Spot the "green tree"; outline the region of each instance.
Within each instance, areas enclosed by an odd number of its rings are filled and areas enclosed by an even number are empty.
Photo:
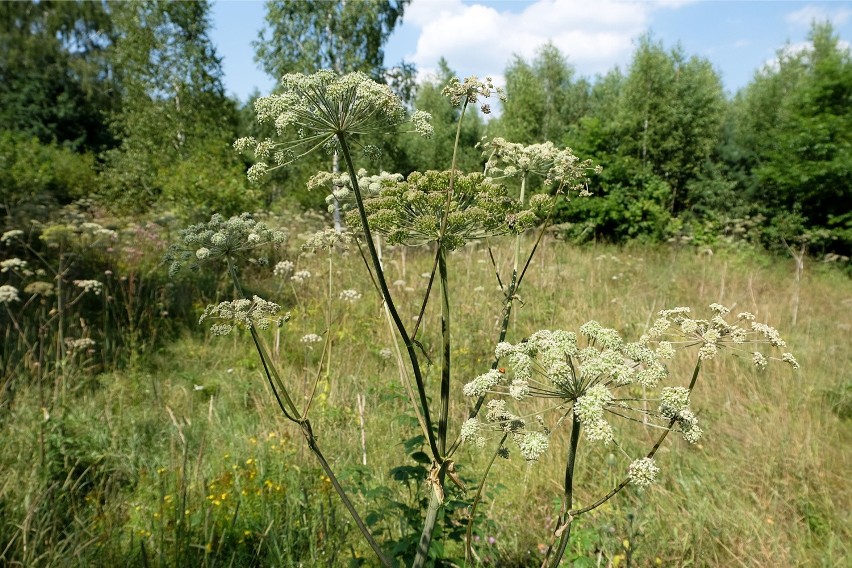
[[[528,62],[516,55],[506,70],[506,91],[508,99],[504,106],[498,129],[508,140],[521,143],[538,143],[546,141],[562,142],[571,124],[576,123],[588,110],[589,83],[584,79],[575,80],[574,69],[556,46],[549,42],[538,50],[533,60]]]
[[[297,0],[269,0],[266,4],[266,28],[261,31],[258,39],[255,43],[256,59],[270,75],[277,78],[287,73],[310,73],[320,69],[332,69],[339,74],[360,71],[381,79],[384,68],[384,44],[396,25],[401,21],[405,7],[411,0],[330,0],[319,2],[308,2]]]
[[[252,201],[241,175],[241,163],[229,147],[236,134],[237,118],[236,106],[224,95],[221,64],[209,37],[209,4],[205,2],[171,2],[159,0],[155,2],[135,1],[111,5],[116,33],[111,55],[121,89],[122,107],[114,116],[113,128],[121,143],[120,147],[106,155],[105,192],[111,203],[137,209],[157,204],[176,206],[197,214],[198,205],[203,204],[213,210],[232,212],[248,207]]]
[[[777,65],[763,68],[736,101],[737,129],[735,135],[740,166],[749,172],[743,178],[744,190],[752,200],[756,210],[768,216],[781,235],[788,239],[798,235],[784,234],[787,226],[800,227],[795,231],[830,230],[837,241],[833,246],[847,253],[852,247],[852,136],[852,59],[849,49],[842,47],[830,24],[814,24],[809,35],[810,45],[799,52],[786,49],[779,51]],[[790,213],[800,218],[791,224]]]
[[[661,43],[654,42],[650,36],[645,36],[640,41],[624,85],[619,125],[621,146],[619,152],[636,158],[647,171],[663,179],[671,188],[668,207],[675,214],[689,208],[690,200],[687,190],[689,183],[699,177],[718,142],[721,132],[725,100],[720,79],[708,60],[694,56],[687,58],[679,46],[667,53]]]
[[[668,237],[677,226],[672,220],[678,216],[686,217],[718,204],[720,194],[730,194],[730,189],[711,162],[721,134],[726,103],[719,78],[708,61],[697,57],[687,57],[680,48],[669,51],[649,36],[641,37],[626,75],[616,69],[597,79],[588,96],[587,112],[568,129],[567,141],[571,146],[604,165],[604,171],[590,184],[597,195],[595,200],[576,201],[564,209],[563,220],[574,223],[572,233],[614,239],[643,237],[658,240]]]
[[[108,113],[115,107],[116,100],[110,65],[105,56],[111,37],[111,21],[103,3],[99,2],[42,0],[38,2],[0,2],[0,129],[13,131],[36,137],[43,143],[58,142],[76,151],[99,151],[114,144],[106,125]]]

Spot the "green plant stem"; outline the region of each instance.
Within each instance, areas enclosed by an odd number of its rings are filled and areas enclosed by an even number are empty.
[[[472,539],[472,532],[476,509],[480,501],[481,495],[485,485],[488,476],[499,452],[508,437],[508,431],[502,437],[486,468],[470,509],[466,532],[465,547],[465,557],[467,563],[473,563],[473,552],[471,543]]]
[[[442,355],[440,397],[441,402],[438,427],[438,437],[439,449],[444,457],[446,453],[446,449],[449,408],[450,390],[451,354],[450,313],[446,252],[443,247],[439,247],[438,261],[441,287],[441,320],[442,342]]]
[[[329,272],[328,277],[328,297],[327,302],[326,325],[327,332],[326,343],[327,354],[326,373],[326,379],[330,381],[330,375],[332,364],[332,350],[333,336],[331,328],[333,301],[333,246],[328,250],[328,268]],[[335,210],[339,217],[339,212],[336,208]],[[335,157],[335,163],[337,161]]]
[[[368,250],[374,267],[375,275],[384,300],[393,321],[406,347],[411,363],[420,401],[421,409],[427,429],[427,437],[434,461],[440,461],[441,453],[438,448],[429,410],[429,404],[421,369],[417,356],[414,343],[408,334],[392,299],[376,249],[369,226],[360,189],[357,180],[357,175],[346,138],[343,133],[338,133],[337,136],[350,178]]]
[[[309,422],[306,418],[300,424],[304,436],[310,449],[319,461],[322,468],[329,479],[360,531],[383,566],[387,568],[392,568],[392,564],[390,560],[383,552],[353,505],[321,451],[317,443]]]
[[[564,513],[560,519],[559,526],[562,527],[562,532],[554,560],[551,566],[555,568],[559,565],[563,557],[570,538],[570,534],[574,516],[571,512],[571,508],[573,504],[573,490],[574,470],[581,426],[580,422],[576,414],[572,412],[572,424],[568,454],[565,475],[565,489],[563,507]]]
[[[367,542],[385,568],[392,568],[392,564],[383,552],[355,508],[321,451],[317,443],[309,420],[301,416],[280,380],[279,376],[272,366],[271,359],[262,344],[254,327],[250,327],[251,334],[266,374],[268,381],[279,406],[286,417],[299,425],[311,452],[315,455],[324,471]],[[229,257],[228,262],[228,269],[236,290],[241,297],[245,297],[233,263]],[[275,382],[279,382],[280,390],[276,387]]]
[[[457,127],[445,206],[441,220],[437,245],[436,260],[441,281],[442,347],[441,403],[438,428],[439,448],[435,459],[440,468],[436,482],[443,494],[445,479],[446,442],[450,385],[450,357],[451,347],[448,282],[446,260],[446,252],[443,246],[443,242],[454,186],[461,128],[467,105],[467,100],[462,107]],[[433,490],[413,566],[417,568],[422,567],[426,560],[439,510],[442,504],[435,489]],[[362,216],[362,222],[366,227],[366,217]],[[424,301],[423,310],[425,310],[425,300],[428,300],[428,295]],[[435,267],[433,267],[431,279],[434,275]]]

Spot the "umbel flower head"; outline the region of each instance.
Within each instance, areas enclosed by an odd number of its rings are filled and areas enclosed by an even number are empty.
[[[286,231],[272,229],[262,222],[257,222],[248,212],[226,219],[222,215],[214,214],[209,222],[193,225],[181,231],[182,245],[172,245],[165,256],[165,261],[170,263],[169,274],[173,276],[187,263],[193,268],[197,267],[199,262],[221,258],[233,258],[258,247],[270,244],[277,246],[283,243],[287,237]],[[259,257],[258,264],[264,264],[265,259]]]
[[[450,171],[413,172],[404,182],[390,177],[382,178],[377,193],[365,199],[365,208],[371,229],[386,235],[390,244],[417,245],[439,241],[446,250],[454,250],[473,240],[496,235],[522,232],[538,223],[540,201],[525,209],[508,195],[505,188],[478,173],[456,176],[452,193],[448,196],[450,184]],[[345,220],[355,230],[362,227],[357,211],[351,210]],[[442,234],[441,223],[446,210],[446,225]]]
[[[548,399],[550,408],[564,417],[569,410],[576,416],[588,441],[611,444],[617,435],[611,421],[620,418],[630,423],[676,429],[688,443],[696,443],[703,433],[696,415],[690,408],[691,387],[664,386],[655,397],[653,393],[669,375],[665,363],[675,355],[674,344],[665,336],[673,335],[681,349],[697,348],[697,358],[702,361],[714,356],[723,348],[735,349],[750,359],[754,357],[754,345],[766,344],[779,348],[786,345],[774,328],[755,322],[752,314],[740,313],[732,324],[725,319],[729,314],[727,308],[713,304],[710,319],[691,319],[689,308],[675,308],[659,312],[659,317],[638,342],[625,342],[617,331],[591,320],[579,328],[580,334],[558,330],[540,330],[517,344],[505,342],[497,345],[495,356],[505,368],[499,370],[491,369],[463,386],[464,395],[472,397],[491,395],[497,397],[487,403],[487,423],[466,424],[461,436],[482,445],[482,433],[487,430],[505,430],[509,424],[514,437],[531,431],[531,421],[520,418],[524,413],[515,414],[509,410],[509,403],[516,405],[530,398]],[[655,474],[653,463],[643,461],[631,467],[631,480],[640,485],[648,484]],[[798,369],[798,364],[791,354],[784,352],[780,358],[760,355],[758,368],[764,366],[769,358],[778,359]]]
[[[590,196],[586,184],[589,172],[601,173],[601,166],[594,166],[590,160],[581,161],[570,148],[558,148],[551,142],[527,145],[509,142],[500,137],[496,137],[483,145],[484,154],[487,158],[486,172],[495,178],[506,177],[527,177],[530,173],[544,177],[544,184],[551,187],[555,193],[577,191],[582,196]]]
[[[453,78],[442,90],[442,95],[448,97],[453,106],[457,106],[471,104],[477,104],[481,98],[486,99],[491,97],[492,93],[496,93],[498,98],[505,103],[506,97],[504,89],[494,86],[492,78],[488,77],[483,81],[479,80],[477,76],[470,76],[461,81],[457,78]],[[490,106],[487,102],[482,102],[480,108],[485,115],[491,112]]]
[[[354,136],[377,132],[389,132],[408,119],[405,106],[387,85],[381,85],[362,73],[353,73],[341,76],[329,70],[322,70],[310,75],[288,74],[282,78],[280,92],[257,100],[255,106],[258,123],[273,124],[279,137],[284,137],[295,131],[298,137],[297,141],[277,142],[269,139],[259,140],[250,137],[238,139],[233,145],[238,152],[253,151],[258,162],[248,171],[249,181],[257,181],[270,171],[287,164],[319,148],[333,149],[336,143],[335,137],[340,134]],[[411,119],[417,132],[427,136],[431,134],[428,113],[416,113]]]
[[[241,299],[208,305],[199,320],[200,324],[207,320],[215,320],[209,331],[214,335],[222,336],[228,334],[236,327],[267,329],[272,325],[280,326],[290,318],[289,313],[279,317],[281,308],[278,304],[267,301],[255,295],[252,299]]]

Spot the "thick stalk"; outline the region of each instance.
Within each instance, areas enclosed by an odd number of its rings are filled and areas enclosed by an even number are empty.
[[[454,186],[461,127],[467,105],[465,101],[460,114],[455,140],[445,207],[440,224],[436,262],[440,274],[442,302],[442,340],[443,346],[441,388],[441,405],[439,419],[439,444],[438,453],[435,457],[436,461],[441,466],[437,481],[443,493],[445,478],[446,441],[450,384],[450,346],[449,309],[447,280],[446,253],[442,241],[446,230],[447,222]],[[413,566],[415,568],[421,568],[426,561],[439,510],[442,503],[433,489]],[[366,218],[362,222],[366,225]],[[435,268],[433,265],[433,276]]]
[[[427,427],[428,442],[435,461],[440,461],[441,456],[433,429],[424,380],[417,356],[414,343],[408,334],[392,299],[371,233],[367,219],[362,196],[357,180],[357,175],[346,138],[341,132],[337,136],[347,166],[368,250],[374,267],[375,277],[379,285],[385,304],[404,343],[410,359],[420,401],[423,417]]]
[[[332,323],[333,291],[333,247],[330,247],[328,252],[329,256],[328,263],[328,268],[329,272],[328,279],[328,296],[327,301],[326,328],[328,331],[326,339],[327,356],[326,371],[326,379],[330,381],[330,376],[332,364],[332,350],[333,336],[331,331]],[[336,230],[341,230],[336,225]]]
[[[442,349],[440,396],[441,403],[438,427],[438,442],[441,456],[445,456],[446,452],[450,391],[450,382],[451,360],[450,314],[446,252],[444,248],[440,246],[438,257],[439,272],[441,287],[441,315]]]
[[[428,558],[428,553],[437,519],[438,514],[442,504],[436,492],[432,490],[423,529],[421,534],[412,568],[422,568]],[[438,482],[443,488],[445,477],[444,468],[442,467],[438,477]]]

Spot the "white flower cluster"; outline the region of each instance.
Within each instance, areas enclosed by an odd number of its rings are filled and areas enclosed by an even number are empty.
[[[19,238],[19,237],[23,236],[24,232],[18,229],[15,229],[4,232],[0,238],[0,243],[6,244],[13,239]]]
[[[70,351],[75,352],[84,351],[91,348],[95,346],[96,342],[89,338],[81,338],[77,339],[71,338],[66,338],[65,341],[66,348]]]
[[[2,285],[0,288],[0,304],[5,304],[18,301],[20,300],[19,294],[19,290],[13,286],[9,285]]]
[[[309,346],[315,343],[318,343],[322,341],[322,336],[312,333],[310,333],[303,336],[300,340],[300,342]]]
[[[307,270],[301,270],[294,273],[290,278],[291,281],[298,284],[302,284],[311,277],[311,273]]]
[[[577,190],[581,196],[590,195],[586,188],[586,183],[590,172],[600,173],[600,167],[596,167],[588,160],[580,161],[570,148],[560,149],[551,142],[527,145],[509,142],[499,136],[484,145],[484,154],[488,160],[486,167],[488,173],[497,177],[526,177],[532,173],[544,177],[544,184],[555,188],[556,192]],[[543,200],[542,207],[549,207],[551,201],[547,195],[537,195],[533,199]]]
[[[352,304],[356,303],[356,302],[362,298],[362,294],[356,290],[352,289],[347,289],[340,292],[339,299],[345,302]]]
[[[331,149],[336,145],[336,136],[341,134],[358,135],[373,132],[387,132],[406,120],[406,107],[387,85],[379,84],[363,73],[351,73],[340,77],[330,70],[322,70],[310,75],[288,74],[281,79],[281,87],[278,93],[257,99],[254,106],[258,122],[273,124],[279,137],[295,132],[299,136],[296,141],[280,142],[269,140],[257,140],[252,137],[238,139],[233,146],[239,152],[253,151],[258,162],[248,170],[249,181],[258,181],[274,169],[281,167],[319,148]],[[428,113],[416,113],[413,118],[415,130],[423,135],[431,135]]]
[[[273,274],[278,277],[285,277],[293,271],[294,267],[294,263],[288,260],[284,260],[277,263],[273,270]]]
[[[32,271],[28,270],[28,262],[18,258],[12,258],[0,261],[0,272],[4,273],[9,271],[22,273],[27,276],[31,275]]]
[[[628,471],[628,477],[631,483],[644,488],[649,486],[654,482],[659,471],[652,458],[645,457],[634,461],[630,464]]]
[[[682,336],[689,341],[699,345],[698,355],[701,360],[707,360],[715,358],[723,347],[730,346],[738,348],[747,343],[768,343],[771,347],[784,348],[786,343],[775,328],[764,323],[757,322],[755,316],[748,312],[739,312],[733,324],[724,319],[732,314],[730,309],[718,303],[714,303],[709,306],[712,316],[708,319],[695,319],[690,317],[690,308],[680,307],[661,311],[653,326],[641,337],[640,342],[646,344],[652,341],[659,341],[658,354],[665,359],[671,351],[671,344],[658,340],[668,333]],[[764,370],[768,364],[768,357],[763,353],[755,351],[750,353],[752,362],[757,369]],[[797,370],[800,366],[791,353],[783,353],[781,359]]]
[[[255,295],[252,299],[241,299],[223,302],[213,305],[208,305],[199,320],[200,324],[207,320],[219,320],[211,326],[210,330],[213,335],[221,336],[229,334],[236,327],[241,326],[247,328],[267,329],[273,324],[280,326],[290,318],[289,312],[282,316],[277,316],[281,309],[278,304],[267,301]]]
[[[603,417],[604,409],[612,403],[613,395],[609,388],[601,384],[596,384],[587,390],[585,394],[577,398],[574,405],[574,412],[583,426],[586,437],[589,441],[607,444],[613,440],[613,428]]]
[[[442,95],[448,97],[453,106],[460,106],[462,103],[467,104],[477,104],[480,98],[486,99],[491,97],[492,91],[495,92],[500,100],[505,102],[506,98],[504,90],[499,87],[495,87],[491,77],[486,77],[484,81],[479,80],[477,76],[470,76],[461,81],[457,78],[453,78],[442,90]],[[479,109],[485,114],[489,114],[491,109],[487,103],[483,102]]]
[[[661,416],[667,419],[675,421],[683,437],[688,443],[693,444],[697,442],[703,434],[703,430],[699,427],[697,418],[689,408],[689,399],[690,393],[689,389],[682,387],[666,387],[661,390],[659,411]]]
[[[338,248],[345,250],[347,245],[353,242],[353,237],[349,232],[343,231],[338,231],[333,228],[326,228],[308,236],[305,243],[302,245],[302,249],[309,252],[314,252],[318,249],[330,250],[334,248]]]
[[[96,295],[100,295],[103,289],[103,285],[100,281],[94,280],[73,280],[74,285],[81,289],[83,293],[93,292]]]

